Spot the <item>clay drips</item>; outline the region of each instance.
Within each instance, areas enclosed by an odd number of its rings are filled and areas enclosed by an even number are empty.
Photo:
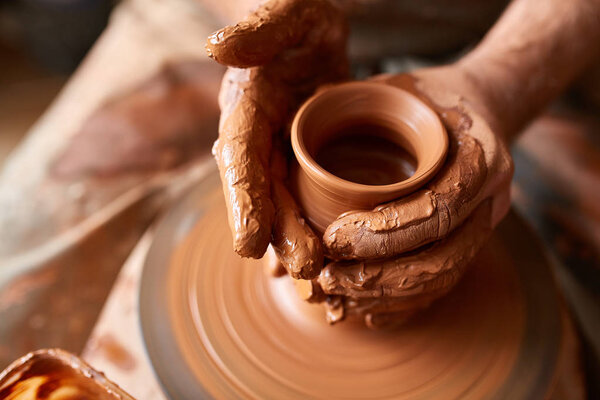
[[[472,251],[463,247],[465,254],[451,254],[445,243],[454,241],[459,232],[452,232],[463,223],[472,225],[484,239],[506,213],[509,205],[509,188],[512,165],[506,148],[461,94],[463,90],[458,69],[448,67],[415,72],[411,75],[381,77],[368,83],[350,83],[345,85],[366,85],[360,94],[338,98],[327,107],[320,105],[321,119],[300,128],[314,136],[300,140],[293,134],[300,124],[298,116],[307,114],[308,104],[302,107],[292,127],[292,142],[300,165],[291,175],[295,197],[309,223],[320,234],[335,220],[323,237],[328,255],[333,260],[355,260],[388,259],[390,274],[403,270],[409,256],[419,259],[419,254],[447,264],[433,266],[425,262],[418,268],[454,271],[454,276],[444,271],[438,279],[416,273],[425,283],[423,297],[435,297],[432,293],[442,294],[455,284],[464,267],[472,258],[479,241]],[[220,139],[215,146],[215,154],[221,173],[229,208],[230,223],[235,236],[234,247],[240,255],[260,257],[271,238],[278,238],[273,244],[291,275],[313,279],[318,263],[308,264],[297,259],[316,255],[318,246],[308,234],[308,241],[294,235],[310,232],[296,208],[285,210],[273,202],[291,197],[273,195],[272,171],[268,170],[272,150],[271,136],[280,129],[300,98],[314,90],[315,76],[325,81],[334,76],[340,77],[339,69],[324,66],[343,66],[343,38],[337,22],[321,25],[325,19],[312,12],[288,13],[300,2],[272,0],[263,6],[245,22],[219,32],[208,41],[210,55],[230,66],[245,67],[267,64],[245,70],[230,69],[221,94],[222,118]],[[323,146],[328,131],[340,130],[339,121],[352,124],[363,123],[369,123],[401,131],[403,139],[397,143],[417,159],[417,171],[410,177],[392,185],[362,185],[336,177],[314,163],[317,150]],[[426,141],[420,135],[430,132],[427,114],[441,127],[440,116],[451,132],[451,156],[442,171],[420,191],[403,198],[429,180],[442,165],[444,157],[435,152],[426,153],[436,141]],[[391,294],[400,287],[401,278],[394,287],[392,278],[381,280],[370,278],[373,290]],[[477,212],[485,221],[472,221],[469,217],[486,199],[491,199],[490,211]],[[324,269],[332,276],[342,276],[347,265],[335,262]],[[331,296],[345,296],[337,292],[348,288],[328,282],[323,291]],[[402,93],[412,101],[396,102],[382,93]],[[376,89],[378,94],[361,103],[356,99],[368,92],[367,86]],[[264,34],[280,31],[285,23],[290,23],[289,29],[275,39]],[[400,116],[411,117],[402,128],[392,122]],[[339,109],[352,102],[358,103],[346,116]],[[312,100],[325,98],[336,89],[330,89],[318,93]],[[307,2],[306,9],[323,7],[324,1]],[[317,28],[305,37],[307,26],[318,20]],[[264,47],[247,45],[260,38],[264,39]],[[236,54],[251,48],[257,48],[256,54]],[[386,113],[376,114],[391,104],[395,107]],[[315,55],[322,57],[323,63],[315,63]],[[327,77],[320,76],[323,71],[333,73]],[[404,254],[419,247],[419,253]],[[415,77],[422,80],[416,90]],[[336,219],[342,212],[360,210],[343,215]],[[295,38],[292,27],[301,35]],[[279,52],[291,47],[289,54]],[[306,77],[307,85],[298,85]],[[294,271],[294,262],[302,267]],[[300,42],[303,52],[295,47]],[[388,190],[396,184],[397,191]]]

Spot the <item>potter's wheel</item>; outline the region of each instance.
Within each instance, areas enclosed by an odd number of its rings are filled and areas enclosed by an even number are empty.
[[[398,331],[371,331],[348,322],[331,327],[326,324],[321,306],[301,302],[288,278],[270,278],[264,274],[260,261],[241,259],[232,251],[230,234],[218,174],[213,173],[174,207],[158,226],[144,269],[140,296],[142,329],[147,350],[158,378],[171,399],[236,398],[285,399],[323,398],[328,399],[449,399],[462,398],[533,399],[546,397],[555,376],[562,342],[560,305],[543,251],[524,223],[513,212],[508,216],[454,291]]]

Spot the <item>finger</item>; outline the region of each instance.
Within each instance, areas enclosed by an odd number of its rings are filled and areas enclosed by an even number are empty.
[[[285,90],[279,90],[256,69],[250,70],[229,69],[225,74],[219,99],[221,114],[218,139],[213,147],[213,152],[219,168],[228,210],[229,223],[233,234],[233,248],[240,256],[259,258],[264,254],[270,241],[275,210],[270,198],[269,164],[272,134],[281,126],[283,118],[288,111],[289,95]]]
[[[419,247],[445,236],[464,221],[476,206],[487,175],[487,169],[483,149],[475,139],[467,135],[462,135],[461,139],[451,138],[450,151],[444,167],[426,188],[407,197],[378,207],[372,211],[354,212],[343,214],[326,229],[323,238],[329,256],[337,260],[348,259],[389,258]]]
[[[308,37],[328,41],[334,41],[345,40],[345,25],[341,23],[342,19],[341,13],[327,0],[272,0],[265,3],[241,22],[233,26],[228,26],[212,34],[207,41],[206,48],[209,56],[224,65],[241,68],[245,68],[263,65],[267,63],[284,50],[296,46]]]
[[[432,299],[441,296],[452,288],[479,250],[484,245],[492,231],[491,222],[491,201],[486,200],[477,208],[465,223],[446,238],[435,243],[430,247],[410,255],[388,260],[356,262],[340,261],[329,264],[321,271],[318,281],[325,293],[331,295],[343,295],[357,298],[422,296],[428,296]]]
[[[272,197],[276,208],[275,221],[272,234],[272,247],[283,267],[294,279],[298,292],[303,300],[314,302],[321,298],[323,294],[318,284],[309,280],[317,277],[323,264],[323,251],[321,242],[301,216],[298,206],[282,183],[287,178],[287,162],[282,152],[280,141],[275,140],[274,149],[271,155],[271,175],[273,182]]]
[[[290,275],[295,279],[302,279],[309,280],[318,276],[323,264],[323,251],[320,239],[316,236],[302,218],[298,207],[284,185],[279,180],[274,180],[272,186],[272,196],[276,209],[272,235],[272,245],[278,257]]]

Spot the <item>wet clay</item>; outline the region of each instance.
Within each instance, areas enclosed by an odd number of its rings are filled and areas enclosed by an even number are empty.
[[[452,98],[442,103],[457,104],[452,107],[444,107],[434,102],[417,87],[421,82],[408,74],[381,79],[385,83],[400,87],[418,96],[440,116],[449,134],[449,145],[446,166],[440,170],[436,177],[414,193],[389,203],[380,205],[368,211],[356,211],[345,213],[328,227],[322,238],[332,258],[340,260],[354,258],[359,259],[388,258],[409,251],[446,236],[464,222],[482,200],[491,194],[485,183],[491,178],[488,165],[502,164],[502,173],[496,174],[492,190],[498,190],[509,185],[512,165],[502,157],[502,146],[490,155],[485,149],[495,149],[494,140],[498,140],[475,114],[456,98]],[[501,207],[492,201],[492,225],[496,224],[506,212],[507,207]]]
[[[326,143],[316,154],[315,161],[326,170],[336,176],[352,182],[368,185],[387,185],[405,180],[414,174],[416,167],[416,159],[400,145],[385,137],[390,135],[385,127],[364,123],[354,125],[335,134],[335,138]]]
[[[349,82],[322,90],[305,102],[296,115],[292,127],[292,146],[299,166],[292,175],[292,185],[295,197],[305,216],[317,233],[321,234],[342,213],[355,210],[368,210],[378,205],[406,195],[416,190],[434,176],[442,166],[447,152],[448,140],[445,129],[436,113],[415,96],[401,89],[373,82]]]
[[[60,350],[43,350],[27,356],[11,365],[4,376],[0,376],[0,398],[10,400],[126,400],[131,398],[122,393],[122,391],[112,384],[108,384],[104,377],[85,365],[75,357]]]
[[[228,220],[233,233],[233,248],[243,257],[261,258],[265,252],[273,235],[284,236],[277,230],[292,225],[289,231],[300,232],[300,236],[288,238],[295,246],[278,247],[285,240],[272,244],[288,260],[300,258],[293,252],[301,247],[306,255],[314,243],[314,235],[305,243],[307,237],[297,220],[288,213],[276,213],[286,205],[275,203],[284,197],[273,195],[271,186],[276,177],[271,176],[270,165],[273,145],[290,116],[300,103],[320,85],[343,79],[347,76],[346,48],[347,26],[341,11],[327,0],[282,1],[272,0],[264,3],[241,23],[221,29],[208,38],[206,45],[208,55],[219,63],[230,67],[224,78],[219,98],[221,113],[219,128],[219,138],[215,143],[213,150],[221,175],[225,195],[228,200]],[[303,262],[307,267],[300,272],[306,277],[322,263],[317,254],[309,254],[310,259]]]
[[[472,120],[458,110],[444,110],[434,104],[413,103],[413,97],[395,97],[404,92],[371,82],[346,84],[347,89],[354,85],[361,88],[354,94],[363,97],[365,90],[373,89],[373,96],[366,101],[347,91],[337,97],[331,95],[335,88],[319,93],[305,104],[298,113],[292,129],[292,140],[301,171],[296,174],[295,193],[309,222],[320,233],[325,222],[332,222],[322,236],[328,250],[328,258],[336,261],[327,263],[311,287],[319,286],[322,292],[329,297],[325,303],[328,322],[335,323],[345,319],[363,319],[367,326],[375,328],[385,323],[397,325],[449,292],[457,283],[474,257],[491,233],[492,203],[483,200],[461,224],[452,217],[449,205],[458,201],[466,206],[470,198],[480,192],[486,178],[486,168],[483,151],[479,143],[466,133],[472,128]],[[417,172],[400,181],[400,185],[407,182],[420,171],[436,172],[445,153],[447,140],[444,130],[436,130],[438,120],[433,110],[439,112],[451,133],[448,164],[430,184],[422,176],[403,189],[405,196],[388,203],[379,195],[393,193],[397,180],[386,185],[358,185],[353,193],[351,179],[342,180],[339,175],[322,173],[321,169],[333,171],[331,165],[341,160],[350,171],[357,165],[356,154],[346,159],[331,151],[333,145],[340,147],[345,138],[352,145],[358,132],[364,135],[370,126],[363,121],[377,121],[380,128],[371,130],[372,135],[354,149],[368,149],[368,140],[393,152],[394,145],[377,143],[381,139],[409,150],[417,160]],[[396,175],[394,164],[370,161],[366,166],[379,167],[389,175]],[[374,198],[385,204],[366,210],[363,201]],[[409,104],[414,113],[409,115],[402,114],[404,104]],[[400,254],[433,242],[415,254]],[[302,298],[313,300],[312,291],[306,291]],[[380,114],[386,104],[391,107],[388,114]],[[418,190],[421,184],[426,187],[406,196],[406,190]],[[395,160],[403,159],[401,154],[395,154]],[[341,161],[335,172],[341,173]],[[357,199],[353,204],[353,194],[357,194]],[[367,178],[375,175],[368,172]]]
[[[525,326],[524,298],[514,263],[497,241],[492,241],[476,259],[477,268],[469,269],[455,291],[451,292],[445,299],[417,316],[400,330],[370,330],[349,318],[347,322],[332,329],[324,319],[322,306],[301,300],[296,292],[304,290],[310,296],[311,287],[296,288],[289,277],[274,278],[266,274],[260,261],[239,258],[230,247],[230,229],[222,222],[227,212],[220,194],[216,191],[195,228],[174,249],[168,270],[167,289],[167,311],[187,366],[203,389],[216,398],[286,398],[290,399],[321,398],[392,398],[396,399],[433,398],[490,398],[506,389],[520,386],[509,379],[519,357]],[[344,308],[339,308],[340,298],[330,298],[327,304],[330,309],[330,318],[337,318],[341,314],[362,314],[358,307],[389,301],[384,298],[347,300]],[[371,321],[375,325],[391,315],[397,320],[399,312],[375,315]],[[529,373],[533,364],[528,363]]]
[[[470,248],[466,240],[458,240],[458,247],[449,246],[458,236],[458,227],[473,231],[476,238],[486,237],[508,211],[512,165],[506,146],[498,136],[513,131],[532,117],[533,112],[551,100],[586,62],[573,60],[590,60],[589,50],[577,36],[594,37],[600,32],[593,23],[598,14],[582,1],[570,2],[549,2],[531,22],[527,16],[536,6],[534,1],[522,1],[512,6],[480,46],[462,61],[450,66],[415,71],[413,76],[419,80],[419,91],[426,94],[433,107],[448,124],[450,119],[443,114],[451,107],[471,122],[471,126],[452,131],[452,157],[439,176],[422,190],[392,203],[375,206],[401,197],[414,189],[396,193],[388,199],[375,191],[369,195],[352,189],[352,182],[321,179],[327,171],[311,164],[310,142],[302,149],[303,140],[294,141],[294,127],[292,127],[292,141],[300,166],[295,182],[297,198],[310,223],[319,234],[333,221],[323,236],[328,255],[337,260],[358,260],[347,264],[330,265],[329,275],[338,278],[325,284],[324,291],[359,290],[362,294],[393,293],[405,286],[403,280],[391,279],[390,271],[410,271],[419,257],[403,256],[405,252],[427,245],[431,247],[424,254],[438,264],[422,262],[417,269],[453,271],[461,262],[470,261],[481,241]],[[375,257],[391,258],[391,264],[383,272],[361,261]],[[235,29],[220,32],[241,46],[237,49],[260,47],[253,43],[235,40]],[[281,23],[276,7],[271,19],[268,8],[264,8],[264,23]],[[454,280],[444,273],[427,288],[434,289]],[[395,76],[378,82],[401,87],[403,76]],[[334,107],[322,107],[323,123],[338,111]],[[540,79],[530,85],[524,84],[537,75],[557,76],[557,81]],[[285,45],[288,34],[272,39],[276,46]],[[479,224],[470,218],[472,213],[482,215],[486,223]],[[349,212],[334,220],[340,213],[352,210],[371,210],[367,212]],[[331,301],[331,307],[339,314],[339,302]],[[343,272],[344,268],[356,272],[356,277]],[[556,57],[556,52],[579,57]],[[369,199],[371,204],[360,203],[360,199]],[[419,168],[422,160],[416,152]],[[479,210],[487,200],[486,210]],[[371,185],[377,189],[388,185]],[[235,55],[239,51],[231,51],[228,55]],[[522,52],[525,57],[514,57]],[[523,35],[514,35],[515,30]]]

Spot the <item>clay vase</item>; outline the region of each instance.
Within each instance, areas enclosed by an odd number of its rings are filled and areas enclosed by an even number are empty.
[[[301,106],[293,121],[291,132],[292,147],[299,166],[292,172],[292,190],[310,225],[320,234],[342,213],[354,210],[367,210],[415,191],[433,177],[443,164],[448,148],[448,140],[445,128],[435,112],[415,96],[401,89],[375,82],[350,82],[333,86],[318,92]]]

